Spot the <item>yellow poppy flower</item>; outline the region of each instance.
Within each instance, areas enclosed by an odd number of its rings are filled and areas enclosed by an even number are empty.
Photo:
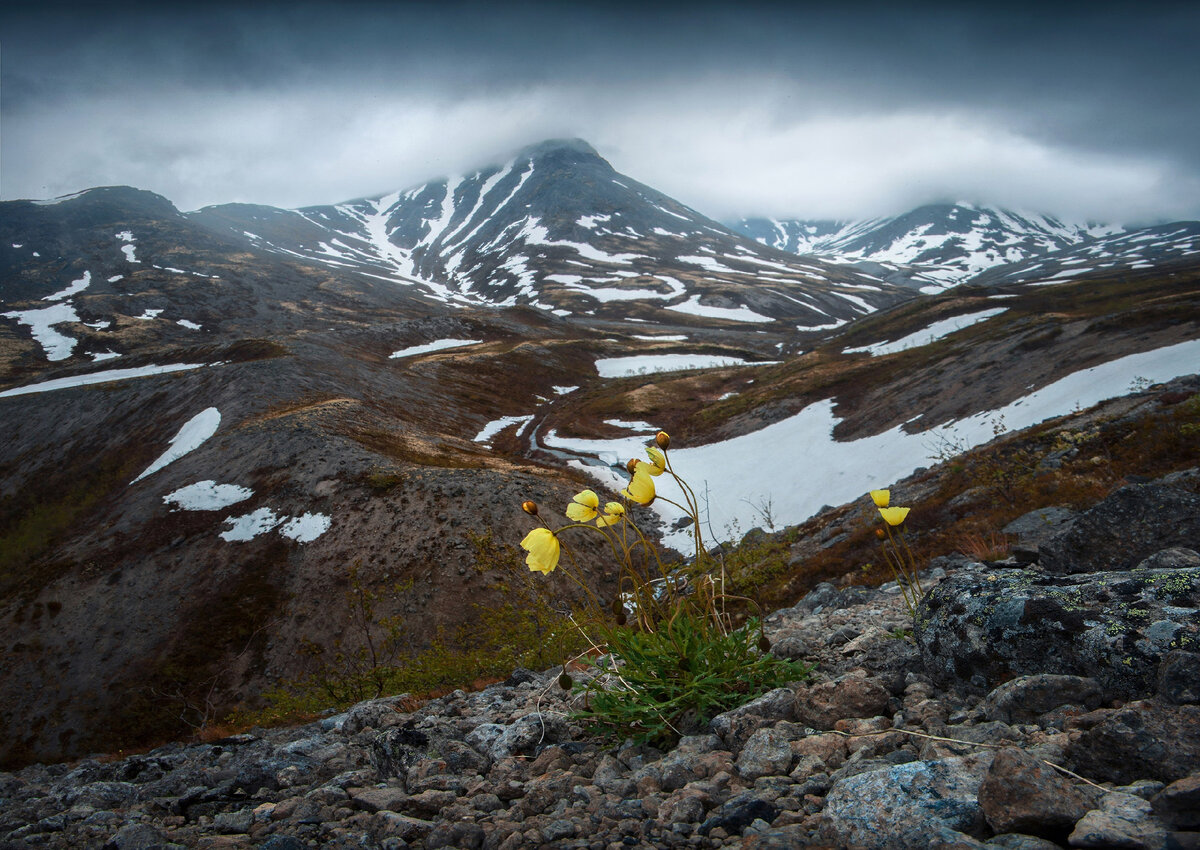
[[[655,499],[655,488],[650,469],[651,465],[639,461],[636,465],[632,478],[626,489],[622,490],[621,494],[633,501],[643,505],[648,505]]]
[[[599,499],[596,493],[590,489],[586,489],[573,497],[573,502],[566,508],[566,516],[574,522],[586,522],[597,516],[597,508],[599,504]]]
[[[597,526],[603,527],[610,526],[618,522],[624,518],[625,511],[624,506],[617,502],[609,502],[605,504],[604,515],[597,517],[596,522]]]
[[[890,490],[886,489],[870,490],[870,495],[875,505],[880,508],[884,508],[888,507],[890,499]]]
[[[520,544],[529,553],[526,559],[529,569],[547,575],[555,570],[560,556],[560,544],[555,534],[547,528],[536,528],[527,534]]]
[[[646,452],[651,461],[648,471],[651,476],[659,476],[665,471],[666,465],[666,461],[665,456],[662,451],[654,447],[647,447]]]
[[[902,524],[905,520],[910,510],[908,507],[884,507],[879,509],[882,517],[890,526],[897,526]]]

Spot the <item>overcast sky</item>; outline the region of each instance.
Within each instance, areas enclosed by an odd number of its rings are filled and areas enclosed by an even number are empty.
[[[593,4],[585,10],[568,3],[220,4],[10,4],[0,14],[0,198],[49,198],[97,185],[128,184],[163,194],[184,210],[232,200],[295,207],[375,195],[501,160],[521,146],[552,137],[584,137],[617,169],[718,219],[757,214],[809,218],[846,218],[897,213],[928,202],[968,200],[1075,218],[1131,223],[1200,216],[1200,3],[1080,4],[862,3]]]

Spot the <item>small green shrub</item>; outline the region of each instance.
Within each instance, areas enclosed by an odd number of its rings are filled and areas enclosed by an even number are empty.
[[[724,634],[707,629],[705,613],[683,605],[672,618],[654,632],[621,627],[608,632],[609,663],[605,674],[579,687],[587,697],[587,707],[577,715],[594,732],[616,740],[627,738],[660,746],[670,745],[682,735],[700,732],[711,718],[769,690],[806,678],[812,668],[802,663],[785,661],[760,650],[760,623],[753,619],[741,629]]]

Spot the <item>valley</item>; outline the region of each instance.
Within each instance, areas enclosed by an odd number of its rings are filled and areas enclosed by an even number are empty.
[[[680,470],[711,492],[708,519],[718,538],[735,540],[768,518],[781,529],[914,473],[947,445],[958,450],[1200,369],[1200,223],[1137,229],[1027,226],[1028,233],[962,236],[975,253],[990,238],[996,264],[850,245],[757,242],[763,231],[725,226],[615,171],[583,141],[546,142],[478,172],[373,198],[297,211],[229,204],[185,213],[150,191],[108,186],[52,202],[0,203],[0,543],[1,761],[54,760],[184,734],[178,704],[209,700],[220,712],[255,704],[268,687],[304,673],[303,643],[332,644],[353,620],[350,574],[382,593],[381,614],[401,616],[416,648],[504,603],[507,576],[480,563],[479,534],[513,547],[529,528],[520,504],[565,505],[582,486],[620,490],[624,464],[661,427],[671,433]],[[682,547],[669,505],[646,512],[666,543]],[[798,569],[790,588],[799,593],[820,579]],[[892,244],[914,244],[894,219]]]

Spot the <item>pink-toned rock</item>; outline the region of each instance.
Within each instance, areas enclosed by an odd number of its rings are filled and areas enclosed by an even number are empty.
[[[1095,801],[1077,789],[1073,783],[1047,765],[1018,748],[1007,748],[997,753],[979,791],[979,803],[990,826],[998,833],[1023,833],[1041,836],[1064,835],[1093,807]]]
[[[800,689],[796,697],[796,722],[821,730],[830,730],[840,720],[847,718],[868,718],[888,713],[890,693],[876,681],[852,673],[832,681]]]

